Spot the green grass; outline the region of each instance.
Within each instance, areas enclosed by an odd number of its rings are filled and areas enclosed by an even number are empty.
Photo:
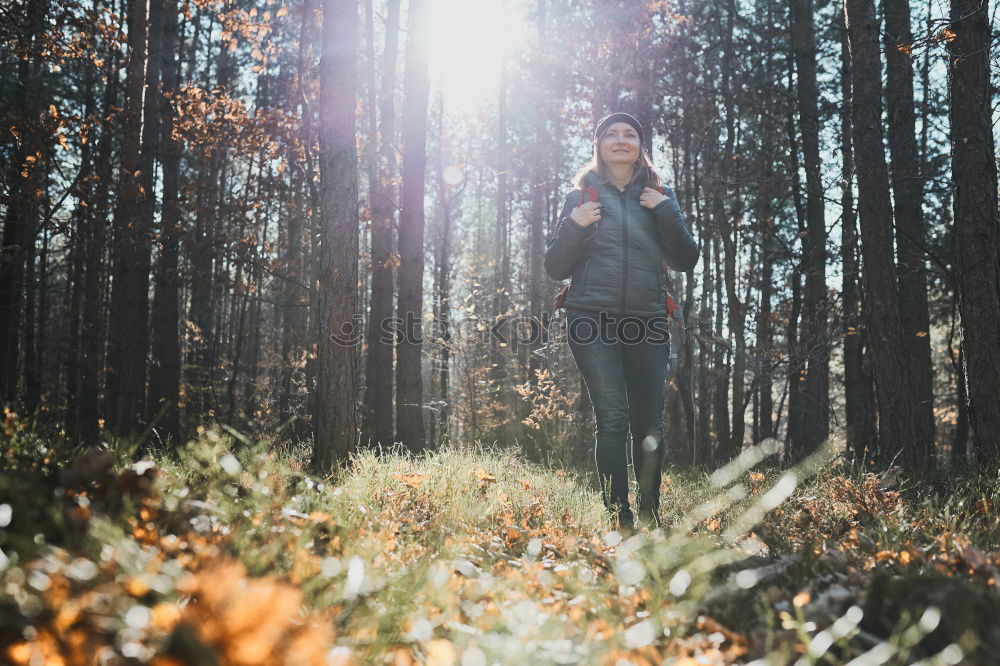
[[[624,539],[612,531],[599,497],[583,473],[542,468],[501,447],[450,446],[415,459],[402,452],[360,452],[326,479],[311,477],[303,453],[248,440],[235,433],[211,429],[173,455],[153,454],[158,471],[128,472],[127,454],[116,453],[108,481],[65,492],[59,475],[81,451],[66,441],[45,441],[21,429],[4,439],[6,472],[0,473],[0,499],[11,508],[11,522],[0,531],[3,552],[0,645],[20,646],[10,659],[50,644],[71,660],[103,645],[121,658],[126,643],[141,663],[161,654],[201,664],[206,650],[224,663],[248,644],[239,627],[254,626],[260,663],[293,662],[384,663],[385,658],[435,663],[616,663],[678,663],[699,656],[712,662],[844,664],[868,652],[886,662],[981,663],[1000,648],[1000,639],[987,618],[996,617],[997,483],[981,473],[902,481],[897,489],[881,489],[875,478],[831,461],[827,451],[792,471],[766,466],[774,460],[758,450],[718,472],[665,469],[662,506],[665,529]],[[57,631],[92,641],[87,651],[55,638]],[[71,617],[65,610],[68,598],[77,604]],[[238,561],[243,569],[212,567]]]

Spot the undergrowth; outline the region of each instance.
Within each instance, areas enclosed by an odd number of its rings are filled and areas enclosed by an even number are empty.
[[[0,657],[15,664],[341,664],[752,663],[760,664],[987,663],[999,652],[997,581],[999,527],[997,479],[979,472],[912,480],[894,470],[881,476],[839,465],[827,449],[792,470],[774,466],[773,450],[758,447],[713,473],[667,469],[661,486],[664,529],[625,535],[612,531],[596,491],[578,473],[533,466],[507,449],[451,446],[415,459],[402,451],[359,453],[326,479],[310,475],[303,454],[212,427],[183,448],[132,463],[127,445],[104,451],[36,437],[8,419],[0,477]]]

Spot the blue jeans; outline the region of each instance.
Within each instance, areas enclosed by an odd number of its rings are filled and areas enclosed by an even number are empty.
[[[586,384],[594,410],[596,425],[595,459],[605,505],[621,523],[631,525],[634,519],[628,500],[627,445],[630,431],[633,466],[637,479],[639,513],[654,518],[658,516],[661,471],[665,444],[663,411],[669,355],[668,320],[664,317],[645,318],[616,316],[601,312],[567,308],[567,335],[570,349]]]

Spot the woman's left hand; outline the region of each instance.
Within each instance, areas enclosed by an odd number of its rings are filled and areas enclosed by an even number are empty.
[[[640,204],[645,207],[651,209],[666,199],[665,195],[654,189],[649,187],[645,187],[639,198]]]

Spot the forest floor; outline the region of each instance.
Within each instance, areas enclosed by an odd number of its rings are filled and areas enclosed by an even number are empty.
[[[363,453],[324,481],[309,475],[303,457],[212,428],[173,456],[132,463],[128,453],[69,450],[41,438],[8,417],[0,456],[0,662],[16,664],[294,665],[331,664],[678,664],[910,664],[997,663],[999,652],[1000,489],[994,477],[954,470],[924,479],[865,474],[819,456],[792,470],[764,466],[771,460],[756,448],[715,474],[667,469],[662,486],[664,529],[624,536],[611,530],[597,493],[574,472],[540,468],[503,449],[450,448],[420,457]]]

